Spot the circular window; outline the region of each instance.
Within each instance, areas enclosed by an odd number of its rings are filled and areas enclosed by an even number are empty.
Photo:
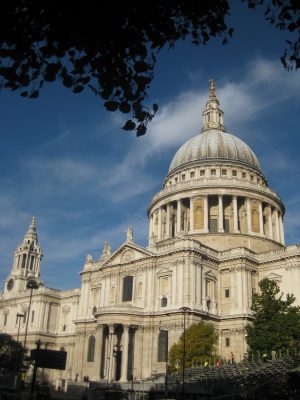
[[[12,290],[12,289],[14,285],[14,280],[12,278],[8,281],[7,286],[7,290],[10,290],[8,291]]]

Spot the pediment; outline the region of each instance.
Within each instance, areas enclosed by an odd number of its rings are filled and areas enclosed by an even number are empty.
[[[273,272],[271,273],[270,273],[263,278],[266,278],[270,280],[272,280],[276,282],[281,282],[282,280],[282,275],[277,274]]]
[[[138,260],[145,258],[149,258],[148,257],[153,255],[153,253],[142,247],[137,245],[134,243],[127,243],[127,242],[122,245],[103,263],[103,267],[106,267],[112,265],[116,265],[129,263]]]

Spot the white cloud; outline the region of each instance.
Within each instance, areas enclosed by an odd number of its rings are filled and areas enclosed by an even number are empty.
[[[235,77],[224,79],[221,85],[217,86],[217,93],[221,107],[225,113],[225,125],[230,133],[231,126],[238,127],[258,117],[262,111],[272,108],[275,104],[287,99],[300,98],[300,74],[284,71],[279,63],[261,59],[249,64],[243,76],[237,81]],[[172,148],[176,148],[190,138],[200,132],[202,124],[202,112],[208,96],[208,84],[207,89],[180,93],[174,100],[161,106],[159,112],[150,125],[145,138],[140,139],[136,146],[138,150],[137,154],[135,149],[131,152],[136,154],[136,162],[143,163],[152,155]]]

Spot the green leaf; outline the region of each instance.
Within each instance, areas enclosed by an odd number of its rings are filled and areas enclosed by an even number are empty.
[[[122,129],[127,131],[131,131],[135,129],[136,125],[132,120],[128,120],[122,128]]]
[[[127,102],[123,102],[119,104],[119,110],[124,113],[129,113],[131,110],[131,105]]]
[[[105,108],[109,111],[113,111],[112,112],[117,110],[118,108],[119,103],[115,101],[106,101],[104,104]]]
[[[144,135],[146,133],[147,129],[147,128],[145,124],[140,124],[137,129],[137,134],[136,134],[138,137]]]
[[[84,87],[85,86],[78,85],[74,87],[73,92],[74,93],[79,93],[83,91]]]
[[[29,96],[29,98],[37,98],[39,95],[39,91],[36,90],[32,92]]]

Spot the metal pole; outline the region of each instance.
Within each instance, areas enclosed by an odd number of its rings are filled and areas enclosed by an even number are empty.
[[[185,400],[185,361],[186,343],[185,335],[186,321],[186,315],[185,310],[186,312],[185,308],[183,311],[184,315],[184,319],[183,334],[184,334],[183,341],[183,357],[182,372],[183,376],[182,377],[182,399]]]
[[[30,395],[30,399],[31,399],[34,392],[36,379],[37,367],[37,365],[39,357],[39,352],[41,344],[41,341],[39,340],[37,340],[36,345],[37,345],[36,350],[36,359],[35,359],[33,372],[31,384]]]
[[[186,325],[186,312],[190,311],[192,310],[188,307],[181,307],[180,310],[181,311],[183,312],[184,321],[183,322],[183,351],[182,370],[182,399],[185,400],[185,366],[186,348],[186,339],[185,335]]]

